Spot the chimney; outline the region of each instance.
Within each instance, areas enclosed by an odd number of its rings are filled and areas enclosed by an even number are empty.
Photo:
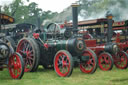
[[[2,16],[1,11],[1,4],[0,7],[0,33],[1,31],[1,26],[2,22],[1,17]]]
[[[108,33],[107,36],[107,42],[111,42],[111,39],[113,35],[112,25],[113,23],[113,19],[112,21],[113,15],[112,14],[108,14],[106,15],[107,19],[108,26],[107,33]]]
[[[76,3],[74,3],[70,6],[72,6],[72,15],[73,23],[73,27],[75,34],[77,32],[78,22],[78,6],[80,6]]]

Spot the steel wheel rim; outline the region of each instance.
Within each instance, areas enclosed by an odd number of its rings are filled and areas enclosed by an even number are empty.
[[[99,66],[102,70],[106,71],[110,69],[112,64],[112,62],[108,54],[101,54],[98,59]]]
[[[13,55],[9,58],[9,63],[8,64],[9,68],[9,72],[12,78],[16,79],[20,77],[18,76],[20,76],[22,71],[22,67],[20,59],[18,55],[15,54]]]
[[[34,59],[35,61],[34,53],[31,43],[30,43],[26,40],[22,40],[19,44],[17,48],[17,52],[18,52],[23,56],[24,64],[25,62],[25,67],[24,71],[27,72],[31,71],[31,70],[34,65]]]
[[[118,61],[115,61],[116,66],[121,69],[125,69],[123,68],[127,67],[127,55],[124,54],[126,53],[120,52],[116,54],[118,55],[116,56],[120,57],[116,60]]]
[[[89,56],[89,61],[82,63],[80,63],[80,67],[81,71],[85,73],[89,73],[92,72],[92,71],[95,67],[96,66],[95,63],[95,58],[91,55],[94,55],[89,52],[89,55],[87,52],[82,55],[84,56]]]
[[[55,63],[55,67],[56,71],[58,74],[58,75],[63,77],[67,76],[70,71],[70,66],[71,68],[70,64],[71,66],[70,61],[68,55],[62,52],[58,53],[56,56]]]

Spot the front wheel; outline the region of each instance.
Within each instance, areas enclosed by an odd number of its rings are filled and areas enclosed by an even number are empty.
[[[68,51],[64,50],[61,50],[57,52],[54,58],[54,68],[58,76],[59,75],[61,77],[68,77],[72,74],[73,68],[73,60],[71,55]]]
[[[120,69],[126,69],[128,64],[128,54],[126,52],[122,51],[118,52],[115,56],[115,61],[114,62],[116,67]]]
[[[22,56],[18,53],[13,53],[9,58],[9,59],[8,67],[10,75],[13,79],[21,79],[24,73],[24,62]]]
[[[97,63],[98,65],[97,60],[98,62],[96,54],[90,49],[86,49],[83,54],[83,56],[89,56],[89,60],[85,62],[81,62],[80,65],[80,70],[84,73],[89,73],[87,74],[91,73],[94,73],[95,72],[97,68]]]
[[[112,54],[106,53],[108,52],[104,52],[100,54],[98,58],[98,64],[100,69],[104,71],[107,71],[112,69],[113,65],[113,59],[111,55]]]

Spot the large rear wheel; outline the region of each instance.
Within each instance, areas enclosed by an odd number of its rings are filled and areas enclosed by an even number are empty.
[[[83,56],[89,56],[89,60],[85,62],[81,62],[80,65],[80,70],[84,73],[89,73],[87,74],[92,73],[94,73],[96,70],[98,62],[96,54],[91,50],[90,49],[86,49],[83,54]]]
[[[73,60],[71,55],[68,51],[64,50],[61,50],[57,52],[54,58],[54,68],[58,76],[59,75],[61,77],[67,77],[71,75],[73,70]]]
[[[18,52],[23,56],[25,64],[25,72],[33,72],[37,70],[39,62],[40,55],[40,51],[38,45],[34,40],[35,39],[29,38],[24,38],[20,40],[17,46],[17,52]]]

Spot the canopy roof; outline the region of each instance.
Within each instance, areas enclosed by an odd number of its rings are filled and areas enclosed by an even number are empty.
[[[0,14],[0,18],[1,24],[9,24],[14,23],[14,18],[5,14],[1,13]]]

